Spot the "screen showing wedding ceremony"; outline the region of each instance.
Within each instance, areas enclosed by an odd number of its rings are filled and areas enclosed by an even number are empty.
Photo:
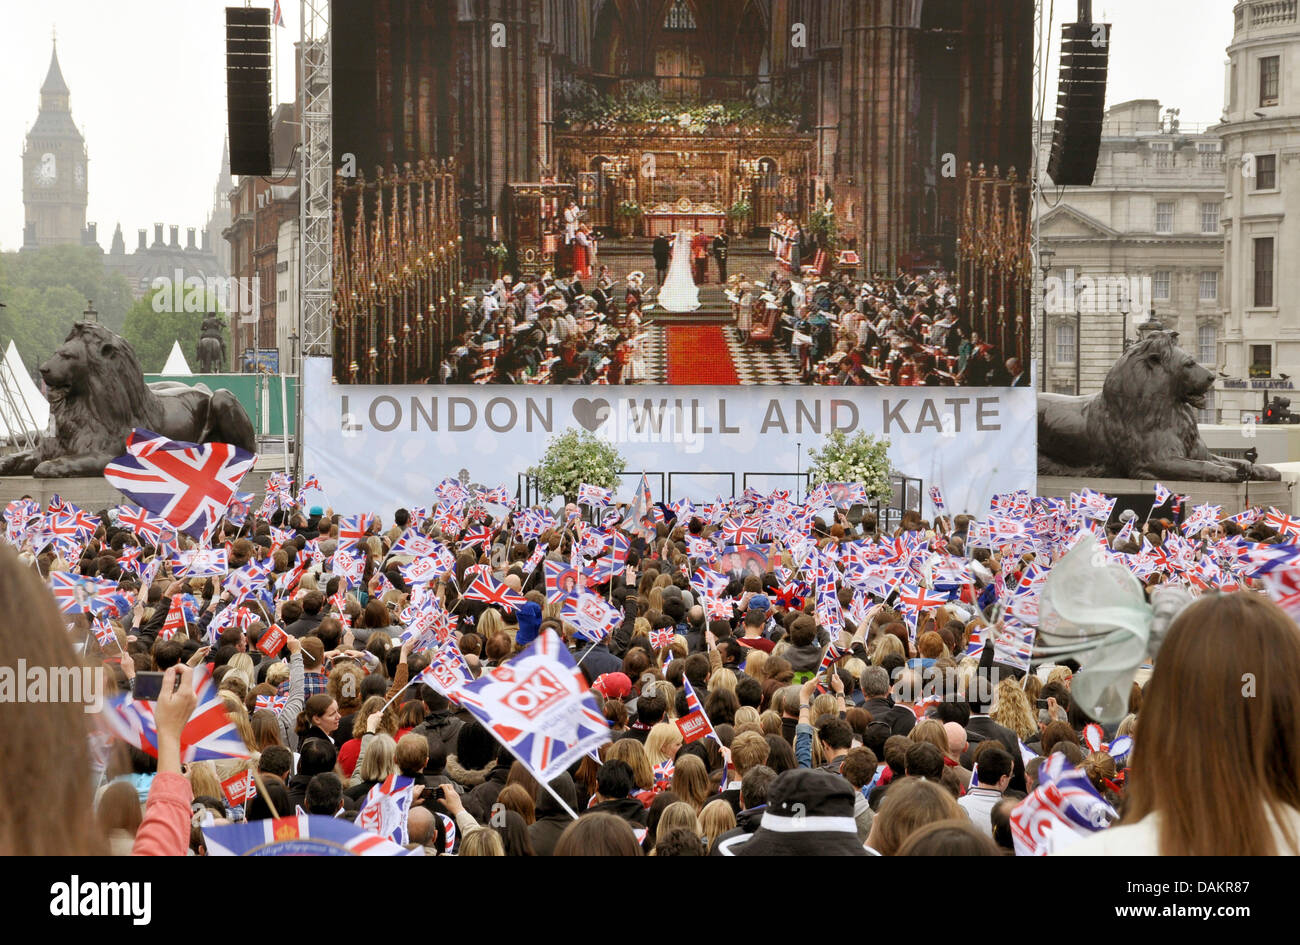
[[[1029,386],[1032,275],[1030,193],[1034,12],[1033,0],[853,0],[577,0],[542,4],[535,14],[490,21],[455,0],[335,0],[333,7],[333,377],[339,384]]]

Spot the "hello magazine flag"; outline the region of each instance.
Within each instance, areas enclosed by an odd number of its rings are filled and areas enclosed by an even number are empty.
[[[610,739],[609,726],[597,697],[591,693],[573,658],[553,630],[549,630],[503,666],[489,669],[477,680],[458,689],[459,701],[545,786],[572,763]]]

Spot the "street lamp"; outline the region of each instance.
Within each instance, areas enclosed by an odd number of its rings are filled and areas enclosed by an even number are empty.
[[[1056,253],[1049,247],[1040,247],[1038,252],[1039,260],[1039,266],[1042,276],[1042,290],[1043,298],[1040,322],[1040,329],[1042,337],[1042,352],[1040,366],[1042,389],[1045,393],[1047,389],[1047,298],[1048,291],[1047,279],[1052,267],[1052,262]]]

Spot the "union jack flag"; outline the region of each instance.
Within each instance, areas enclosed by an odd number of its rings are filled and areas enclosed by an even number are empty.
[[[226,520],[237,527],[242,527],[252,511],[252,505],[256,495],[252,493],[241,493],[237,492],[227,507],[225,514]]]
[[[367,535],[370,524],[370,516],[365,514],[341,518],[338,527],[338,538],[336,551],[341,552],[353,551]]]
[[[1269,596],[1296,622],[1300,624],[1300,570],[1293,567],[1275,569],[1261,575],[1261,579]]]
[[[483,527],[470,529],[466,530],[461,539],[461,545],[467,547],[472,547],[478,545],[482,545],[486,546],[491,543],[492,531],[489,527],[483,526]]]
[[[308,475],[305,479],[300,488],[300,492],[313,491],[324,492],[317,475]]]
[[[278,694],[264,695],[257,695],[255,701],[255,711],[268,710],[279,714],[284,708],[288,700],[288,692],[283,695]]]
[[[839,659],[849,654],[851,650],[838,646],[832,641],[827,647],[818,669],[818,674],[824,673],[827,668],[837,663]]]
[[[485,577],[481,576],[474,579],[462,594],[465,598],[498,605],[514,611],[525,603],[526,599],[507,585],[497,582],[490,576]]]
[[[123,570],[139,575],[142,567],[141,562],[141,558],[142,550],[136,546],[124,546],[121,554],[115,560]]]
[[[1171,491],[1169,490],[1160,483],[1156,483],[1154,487],[1154,498],[1153,509],[1162,506],[1169,501],[1172,495]]]
[[[404,579],[408,584],[424,584],[436,579],[450,570],[455,563],[439,557],[422,557],[398,568]],[[444,549],[439,548],[442,553],[450,557]]]
[[[577,576],[574,568],[563,563],[552,561],[544,561],[543,565],[547,602],[558,602],[577,595],[580,591]],[[565,589],[565,575],[573,577],[574,586],[570,589]]]
[[[541,563],[545,556],[549,547],[545,544],[539,543],[524,564],[523,568],[525,575],[531,576],[537,565]]]
[[[212,679],[212,664],[203,664],[193,672],[193,686],[198,698],[198,704],[181,732],[181,755],[184,762],[251,757],[251,752],[244,743],[229,715]],[[134,700],[128,693],[107,699],[102,717],[114,734],[153,757],[158,755],[156,726],[151,702]]]
[[[600,704],[558,636],[549,629],[505,665],[487,670],[481,678],[462,687],[458,693],[461,702],[539,781],[548,782],[575,761],[610,739],[609,727]]]
[[[726,540],[734,545],[745,545],[757,542],[759,537],[760,531],[758,523],[751,519],[733,518],[725,520],[720,530]]]
[[[107,649],[108,645],[112,644],[120,650],[121,648],[113,629],[103,618],[96,616],[92,618],[91,626],[97,642],[102,650]]]
[[[1267,526],[1277,531],[1285,537],[1300,536],[1300,520],[1287,515],[1274,507],[1270,507],[1269,511],[1264,517],[1264,521]]]
[[[127,453],[109,462],[104,474],[107,481],[145,509],[161,517],[178,529],[206,543],[236,492],[239,481],[253,466],[257,456],[230,444],[219,443],[197,444],[172,441],[152,432],[136,428],[126,442]]]
[[[945,514],[945,507],[944,498],[940,487],[936,486],[931,486],[928,491],[930,499],[939,515]]]
[[[649,634],[650,643],[652,648],[657,649],[671,645],[672,639],[676,632],[671,628],[657,629],[652,629]]]
[[[163,527],[166,523],[162,520],[155,517],[145,510],[126,506],[118,506],[116,510],[119,525],[126,527],[143,540],[151,544],[157,544]]]
[[[725,591],[730,579],[725,575],[715,571],[701,567],[697,569],[691,577],[690,582],[695,589],[704,597],[719,597]]]
[[[445,503],[440,503],[435,510],[432,519],[434,523],[444,535],[448,535],[457,531],[461,528],[463,520],[457,509]]]
[[[438,548],[446,552],[439,543],[418,533],[414,528],[408,528],[391,547],[390,554],[397,555],[409,555],[417,557],[426,557],[435,555]]]
[[[913,613],[918,613],[923,610],[943,605],[949,599],[944,595],[935,593],[925,588],[916,585],[904,584],[899,587],[898,602],[899,607]]]
[[[69,502],[64,502],[60,510],[54,513],[55,520],[59,525],[71,527],[75,535],[86,538],[92,537],[100,524],[100,520],[82,509]]]

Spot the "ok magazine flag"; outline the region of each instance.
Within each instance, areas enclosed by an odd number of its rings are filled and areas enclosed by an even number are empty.
[[[610,739],[609,727],[596,696],[589,691],[584,678],[558,636],[550,629],[503,666],[487,670],[481,678],[460,688],[457,693],[463,705],[540,781],[549,782],[569,765]]]

